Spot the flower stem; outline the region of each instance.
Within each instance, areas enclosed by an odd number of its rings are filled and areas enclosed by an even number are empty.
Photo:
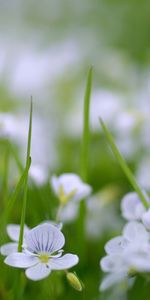
[[[26,163],[26,170],[24,182],[24,193],[23,202],[21,218],[20,227],[19,241],[18,246],[18,252],[21,252],[22,250],[23,237],[24,233],[24,228],[26,212],[27,199],[28,183],[28,173],[29,169],[28,166],[30,163],[31,158],[30,155],[31,143],[32,125],[32,100],[31,98],[30,113],[29,123],[28,138],[27,150]]]
[[[110,145],[113,152],[121,167],[128,179],[133,188],[134,188],[146,209],[149,208],[149,205],[145,197],[145,196],[140,187],[136,181],[136,180],[133,174],[128,166],[126,162],[122,156],[115,143],[113,139],[113,137],[109,131],[107,127],[103,121],[104,120],[100,119],[100,122],[103,130],[108,142]]]

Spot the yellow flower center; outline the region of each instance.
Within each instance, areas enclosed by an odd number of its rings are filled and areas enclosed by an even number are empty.
[[[48,254],[41,254],[39,257],[41,262],[46,264],[47,262],[48,264],[49,258]]]

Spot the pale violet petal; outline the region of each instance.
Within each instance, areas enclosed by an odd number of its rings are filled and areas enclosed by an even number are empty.
[[[102,292],[110,288],[114,285],[119,283],[123,281],[127,278],[127,273],[125,272],[120,272],[118,273],[112,273],[105,276],[101,283],[100,287],[100,291],[102,291]]]
[[[91,187],[87,184],[83,183],[81,179],[78,175],[71,173],[65,173],[67,174],[63,174],[58,177],[54,176],[52,176],[51,181],[52,186],[55,193],[58,195],[60,186],[61,187],[63,187],[64,192],[67,197],[71,192],[75,191],[75,193],[72,197],[71,199],[74,200],[78,200],[78,201],[90,195],[91,191]]]
[[[123,236],[119,236],[117,237],[116,237],[107,242],[105,246],[105,250],[107,254],[118,254],[123,252],[123,250],[127,247],[128,243],[128,242]]]
[[[129,247],[125,253],[125,254],[127,258],[128,262],[133,269],[137,270],[137,272],[150,272],[150,245],[146,243],[147,244],[143,244],[135,245],[135,244],[131,247]]]
[[[61,222],[58,223],[54,221],[52,221],[46,220],[41,223],[42,224],[46,224],[44,223],[50,224],[54,226],[60,230],[62,230],[63,226],[63,223]]]
[[[52,270],[63,270],[68,269],[72,267],[78,263],[79,261],[79,259],[77,255],[71,254],[65,254],[65,255],[59,258],[52,258],[50,259],[48,264]]]
[[[78,187],[76,194],[73,196],[73,200],[75,201],[79,201],[85,198],[86,198],[91,194],[92,190],[91,186],[90,185],[81,183]]]
[[[113,255],[109,255],[102,258],[100,262],[101,269],[105,272],[117,272],[126,271],[128,268],[128,266],[125,259],[122,255],[118,254],[111,254]]]
[[[140,243],[146,241],[150,240],[149,239],[149,234],[146,230],[143,224],[139,223],[141,222],[132,221],[132,222],[127,223],[124,228],[123,231],[123,236],[130,242],[136,242]]]
[[[60,230],[54,226],[50,224],[46,223],[39,225],[29,231],[25,236],[25,240],[28,250],[34,253],[47,253],[51,254],[54,252],[59,250],[64,246],[65,240],[64,236]]]
[[[4,262],[8,265],[13,267],[22,268],[27,268],[32,266],[39,262],[39,259],[37,257],[25,254],[26,253],[13,253],[6,257],[5,261]]]
[[[138,196],[137,193],[133,192],[131,193],[129,193],[123,197],[121,204],[121,208],[123,217],[129,221],[136,220],[140,220],[142,216],[142,215],[145,211],[145,209]]]
[[[150,229],[150,209],[149,209],[143,214],[142,219],[144,226],[148,229]]]
[[[7,256],[11,254],[12,253],[13,253],[17,252],[18,248],[18,243],[9,243],[2,245],[0,248],[0,253],[5,256]]]
[[[7,231],[8,236],[14,241],[18,242],[19,241],[20,225],[16,224],[8,224],[6,229]],[[24,229],[24,234],[26,234],[29,230],[29,229],[25,224]]]
[[[25,271],[25,273],[27,277],[28,278],[34,281],[36,281],[46,278],[51,273],[51,269],[45,264],[43,263],[39,263],[34,266],[29,268]]]

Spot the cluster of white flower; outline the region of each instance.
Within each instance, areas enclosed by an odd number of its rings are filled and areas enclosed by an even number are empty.
[[[1,246],[0,251],[2,255],[6,256],[4,263],[10,266],[25,269],[25,273],[28,278],[35,281],[40,280],[46,277],[50,274],[52,270],[66,270],[72,267],[78,263],[79,259],[77,255],[73,254],[66,254],[62,256],[63,251],[62,249],[65,243],[65,239],[63,234],[61,231],[62,227],[62,223],[49,222],[47,221],[31,229],[29,229],[25,224],[24,229],[24,234],[22,246],[22,252],[18,251],[19,236],[20,230],[20,225],[14,224],[9,224],[7,227],[7,232],[12,241],[8,243]],[[58,197],[60,202],[60,206],[65,206],[71,200],[75,202],[80,200],[88,196],[91,192],[91,187],[81,181],[80,177],[74,174],[64,174],[59,177],[53,176],[52,179],[52,186],[55,192]],[[81,287],[77,278],[73,273],[68,273],[67,277],[69,281],[73,284],[80,285],[77,287],[79,291]],[[74,284],[74,280],[76,281]]]
[[[146,210],[141,201],[136,193],[128,193],[122,200],[121,205],[121,209],[123,217],[128,221],[125,225],[123,229],[122,235],[116,237],[107,242],[105,246],[106,256],[102,258],[100,264],[103,271],[107,273],[100,286],[100,290],[103,291],[113,286],[114,284],[123,282],[134,276],[139,273],[149,273],[150,271],[150,209]],[[149,200],[147,197],[147,201],[149,204]]]

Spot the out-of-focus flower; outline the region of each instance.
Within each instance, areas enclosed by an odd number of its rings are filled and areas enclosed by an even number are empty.
[[[52,175],[51,184],[55,193],[58,197],[61,203],[64,205],[69,201],[79,201],[89,196],[91,192],[91,187],[87,184],[83,183],[79,176],[78,176],[75,174],[69,173],[65,173],[67,174],[63,174],[58,177]]]
[[[26,269],[25,273],[28,278],[35,281],[40,280],[46,277],[50,274],[52,270],[64,270],[72,267],[77,264],[79,260],[77,255],[71,254],[66,254],[62,257],[62,251],[63,253],[62,247],[64,246],[65,240],[64,236],[61,231],[54,226],[50,224],[45,223],[37,226],[29,231],[25,236],[25,240],[26,246],[23,253],[15,253],[11,254],[5,259],[5,263],[13,267],[24,268]]]
[[[121,203],[121,208],[122,214],[125,219],[129,221],[134,220],[141,220],[142,216],[145,211],[145,208],[136,192],[131,192],[124,196]],[[148,197],[147,200],[148,202]]]
[[[29,171],[29,175],[30,177],[35,183],[36,184],[40,186],[45,184],[47,182],[48,178],[47,170],[46,170],[40,165],[36,165],[38,164],[34,165],[32,164]]]
[[[149,232],[145,229],[144,225],[137,221],[133,221],[126,224],[123,231],[123,235],[112,239],[105,245],[105,249],[107,254],[101,261],[100,264],[103,271],[109,273],[104,279],[101,284],[100,289],[104,290],[111,287],[114,284],[127,280],[128,276],[134,275],[139,272],[150,272],[150,236]]]

